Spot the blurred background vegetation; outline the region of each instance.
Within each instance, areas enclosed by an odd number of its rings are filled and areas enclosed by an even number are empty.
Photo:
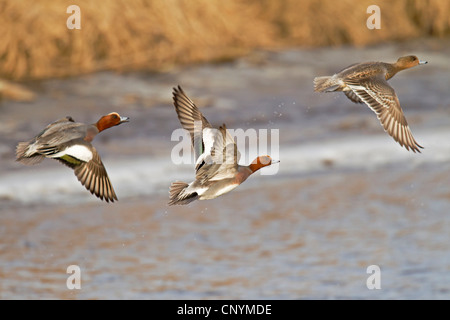
[[[163,0],[67,1],[44,0],[34,1],[0,0],[0,77],[5,79],[24,80],[68,76],[102,70],[139,70],[164,71],[178,65],[203,62],[215,62],[226,61],[245,54],[254,49],[280,49],[290,47],[336,46],[345,44],[364,46],[389,41],[398,41],[427,36],[442,37],[450,35],[450,0],[360,0],[232,0],[223,1],[207,0]],[[65,24],[69,16],[65,9],[72,4],[78,5],[81,10],[81,30],[69,30]],[[366,29],[366,21],[371,14],[366,13],[368,5],[377,4],[381,10],[381,30]]]

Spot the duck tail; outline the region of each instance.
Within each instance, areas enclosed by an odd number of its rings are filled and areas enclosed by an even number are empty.
[[[190,193],[186,193],[182,192],[188,187],[188,184],[183,182],[177,181],[172,183],[170,189],[169,194],[170,192],[170,200],[168,203],[169,207],[171,205],[184,205],[198,199],[198,194],[195,192],[188,194]]]
[[[320,76],[322,77],[318,77],[314,78],[314,91],[319,92],[326,92],[335,91],[339,88],[339,84],[336,84],[334,80],[331,76]]]
[[[33,165],[41,162],[44,158],[44,156],[33,152],[30,149],[31,146],[29,142],[19,142],[16,148],[16,161],[18,161],[24,164],[29,165]]]

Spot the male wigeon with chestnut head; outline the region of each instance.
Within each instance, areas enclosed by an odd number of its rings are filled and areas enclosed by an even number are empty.
[[[195,200],[202,200],[213,199],[231,191],[241,184],[252,174],[262,168],[280,161],[272,161],[271,156],[259,156],[248,166],[239,165],[240,153],[237,149],[236,143],[224,124],[217,129],[214,129],[190,98],[183,91],[179,85],[178,88],[173,88],[173,95],[174,105],[180,122],[183,128],[190,133],[192,144],[194,150],[196,162],[195,168],[196,174],[195,180],[189,184],[184,182],[178,181],[172,183],[170,189],[170,198],[169,205],[182,205],[187,204]]]
[[[96,150],[91,143],[94,138],[99,132],[122,123],[130,121],[128,117],[121,117],[116,111],[102,117],[95,124],[85,124],[76,122],[69,116],[56,121],[48,125],[44,130],[31,140],[27,142],[21,142],[17,145],[16,152],[16,160],[27,165],[31,165],[39,163],[45,158],[55,159],[72,168],[79,181],[92,193],[102,200],[114,202],[114,200],[118,200],[100,157]]]

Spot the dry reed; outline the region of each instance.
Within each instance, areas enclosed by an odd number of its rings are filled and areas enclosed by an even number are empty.
[[[0,77],[12,79],[37,79],[72,75],[106,69],[117,70],[166,70],[176,65],[209,61],[227,60],[244,54],[256,48],[278,48],[297,46],[316,46],[350,44],[360,46],[388,41],[428,36],[446,36],[450,34],[450,0],[400,0],[396,1],[380,0],[375,2],[381,7],[381,30],[370,30],[365,26],[368,15],[365,10],[374,0],[355,1],[351,0],[246,0],[163,0],[67,1],[44,0],[34,1],[0,0]],[[81,30],[70,30],[65,26],[68,15],[65,10],[69,4],[77,4],[81,9]]]

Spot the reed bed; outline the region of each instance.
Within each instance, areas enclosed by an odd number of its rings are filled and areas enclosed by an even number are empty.
[[[427,36],[444,37],[450,35],[450,0],[399,0],[395,1],[351,0],[226,0],[125,0],[105,1],[79,0],[70,2],[50,0],[0,0],[0,77],[18,80],[68,76],[102,70],[116,70],[120,71],[137,70],[165,71],[179,65],[203,62],[226,61],[245,54],[254,49],[278,49],[297,46],[309,47],[347,45],[363,46],[388,41],[395,41]],[[370,30],[366,27],[367,7],[375,3],[381,8],[381,30]],[[65,11],[70,4],[77,4],[81,10],[81,30],[69,30],[65,23],[70,15]]]

